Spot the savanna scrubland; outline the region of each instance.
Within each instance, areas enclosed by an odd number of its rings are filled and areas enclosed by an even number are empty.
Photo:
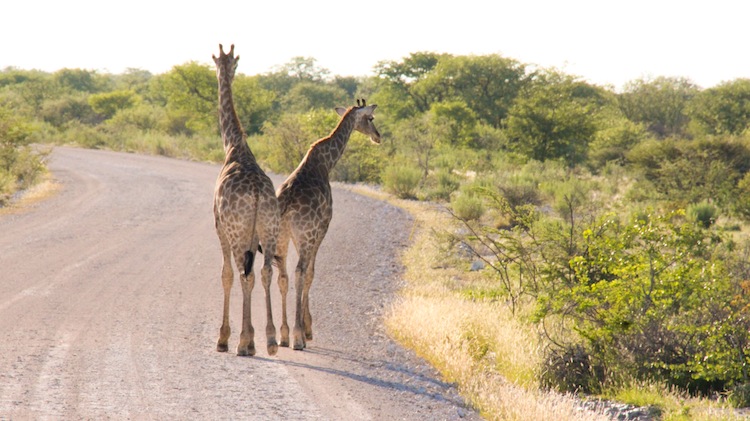
[[[532,410],[542,418],[568,416],[551,391],[578,393],[650,407],[654,416],[666,419],[726,419],[725,407],[750,407],[750,243],[747,236],[750,217],[750,79],[730,80],[713,87],[700,87],[683,77],[660,77],[634,80],[619,88],[594,85],[575,75],[530,65],[500,55],[466,56],[420,52],[396,61],[377,62],[370,77],[341,77],[317,66],[312,58],[298,57],[266,74],[236,76],[233,87],[236,107],[252,150],[268,171],[290,173],[313,141],[331,132],[339,118],[332,108],[353,105],[358,97],[377,105],[376,122],[384,141],[378,146],[355,134],[331,175],[337,181],[372,186],[416,215],[413,250],[404,256],[408,286],[386,322],[393,336],[417,351],[458,384],[469,400],[488,418],[521,418]],[[191,61],[157,75],[136,68],[116,75],[81,69],[63,69],[53,73],[10,68],[0,71],[0,206],[45,176],[43,144],[68,144],[216,162],[223,158],[217,123],[217,82],[210,65]]]

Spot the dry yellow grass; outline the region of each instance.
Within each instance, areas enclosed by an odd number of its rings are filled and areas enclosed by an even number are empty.
[[[59,188],[59,184],[55,182],[51,175],[47,172],[44,176],[42,181],[36,184],[21,194],[19,198],[6,206],[0,208],[0,215],[19,213],[39,202],[55,194]]]

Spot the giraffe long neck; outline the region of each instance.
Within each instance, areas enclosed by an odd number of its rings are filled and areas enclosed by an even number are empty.
[[[350,108],[340,120],[337,126],[330,135],[318,141],[312,145],[308,153],[306,164],[319,173],[327,176],[333,168],[342,155],[355,126],[355,117],[354,108]]]
[[[234,106],[231,82],[225,72],[219,80],[219,112],[220,128],[226,157],[226,161],[238,161],[242,159],[250,159],[256,161],[245,139],[244,132]]]

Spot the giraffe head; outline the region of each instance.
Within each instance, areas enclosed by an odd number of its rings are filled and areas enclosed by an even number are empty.
[[[337,113],[342,117],[349,112],[354,113],[355,123],[354,129],[369,137],[373,143],[379,144],[381,140],[380,134],[373,122],[374,118],[373,113],[377,106],[378,105],[366,105],[366,101],[357,99],[357,106],[346,109],[339,107],[336,108]]]
[[[225,54],[223,50],[223,46],[219,43],[220,50],[220,54],[218,58],[214,55],[211,55],[216,65],[217,78],[221,81],[230,82],[233,80],[239,59],[239,55],[235,57],[234,54],[234,46],[232,43],[229,53]]]

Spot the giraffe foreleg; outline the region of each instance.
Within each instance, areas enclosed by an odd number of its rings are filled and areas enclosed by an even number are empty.
[[[278,279],[279,288],[281,296],[282,312],[282,320],[280,330],[280,346],[285,347],[289,347],[289,335],[290,333],[287,316],[287,298],[289,287],[289,279],[286,267],[286,259],[285,257],[277,259],[279,272]]]
[[[304,328],[305,340],[313,340],[312,325],[312,319],[309,302],[309,291],[310,291],[314,276],[314,258],[313,256],[305,274],[304,284],[302,293],[303,295],[302,300],[303,312]]]
[[[278,344],[276,340],[276,332],[273,318],[270,288],[273,274],[272,265],[275,246],[266,242],[266,254],[264,254],[264,265],[261,271],[261,278],[265,294],[266,301],[267,317],[266,331],[267,341],[267,349],[268,355],[276,355],[278,348]]]
[[[289,243],[289,237],[288,232],[282,224],[274,258],[278,273],[278,284],[281,297],[281,302],[282,308],[281,310],[282,318],[280,330],[280,346],[285,347],[289,347],[289,328],[287,314],[287,299],[289,287],[289,278],[287,270],[286,261]]]

